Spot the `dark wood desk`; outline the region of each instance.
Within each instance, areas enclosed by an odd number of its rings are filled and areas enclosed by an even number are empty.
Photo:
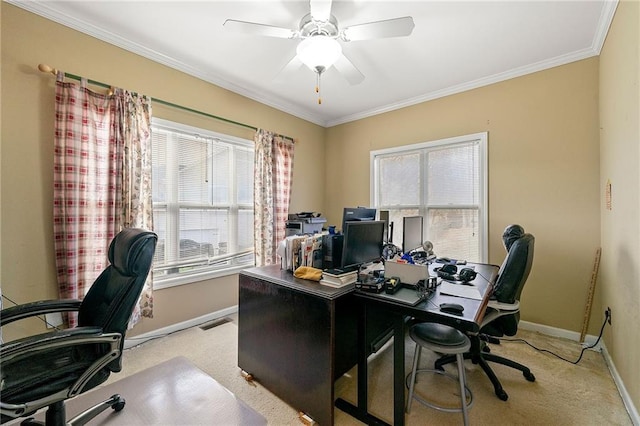
[[[238,332],[238,366],[287,403],[308,415],[321,425],[332,425],[334,414],[334,381],[357,364],[358,307],[353,284],[338,289],[311,281],[295,278],[291,272],[282,269],[277,265],[247,269],[240,274],[239,281]],[[362,339],[369,343],[365,352],[370,353],[372,345],[391,328],[392,322],[387,315],[376,315],[374,307],[369,311],[369,321],[363,325]]]
[[[393,351],[394,369],[394,416],[393,425],[398,426],[404,425],[405,415],[404,411],[405,399],[405,367],[404,363],[405,351],[405,317],[412,317],[418,320],[436,322],[449,325],[466,332],[477,332],[483,317],[492,287],[496,280],[499,267],[494,265],[480,264],[473,264],[478,275],[472,283],[477,286],[482,296],[482,300],[467,299],[441,294],[439,286],[434,294],[427,299],[414,306],[394,302],[371,293],[356,291],[355,296],[359,302],[358,341],[358,400],[356,406],[343,399],[336,400],[336,406],[366,424],[387,424],[368,413],[368,378],[367,363],[368,355],[365,349],[364,331],[368,313],[371,308],[386,311],[394,317],[394,347]],[[464,305],[463,315],[459,316],[439,311],[439,304],[448,302]]]

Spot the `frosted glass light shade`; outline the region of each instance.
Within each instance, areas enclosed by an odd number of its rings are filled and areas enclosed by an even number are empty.
[[[332,66],[338,59],[342,52],[341,45],[334,38],[320,35],[307,38],[300,42],[297,48],[297,57],[308,67],[314,71],[321,72]]]

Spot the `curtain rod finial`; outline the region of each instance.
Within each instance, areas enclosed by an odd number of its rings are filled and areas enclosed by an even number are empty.
[[[40,64],[39,63],[38,68],[41,72],[56,74],[57,74],[57,70],[48,65],[44,64]]]

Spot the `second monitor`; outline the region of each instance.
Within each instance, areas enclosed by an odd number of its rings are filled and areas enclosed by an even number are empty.
[[[403,218],[403,244],[402,249],[405,254],[422,246],[423,240],[423,216],[408,216]]]

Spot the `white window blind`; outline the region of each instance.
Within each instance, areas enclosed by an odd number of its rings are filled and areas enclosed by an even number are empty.
[[[159,237],[154,264],[154,279],[160,287],[194,281],[234,272],[241,268],[254,265],[253,246],[253,142],[158,119],[152,119],[154,228]]]
[[[486,263],[487,253],[487,176],[486,167],[487,133],[470,135],[371,152],[372,194],[373,205],[380,210],[388,210],[393,227],[392,242],[402,247],[402,217],[421,215],[424,219],[424,239],[433,242],[435,255]]]

